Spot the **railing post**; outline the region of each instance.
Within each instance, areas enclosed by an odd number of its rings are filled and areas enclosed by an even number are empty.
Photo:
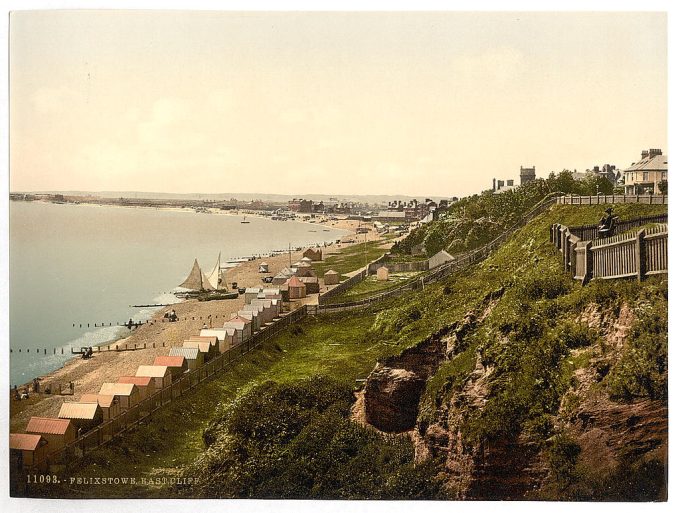
[[[582,281],[582,285],[586,285],[590,281],[592,277],[593,259],[592,250],[591,252],[592,241],[590,240],[585,243],[584,248],[584,256],[583,254],[584,262],[584,275]]]
[[[645,265],[644,242],[645,230],[644,229],[637,231],[635,246],[635,255],[636,261],[637,277],[638,281],[642,281],[644,279],[646,272]]]

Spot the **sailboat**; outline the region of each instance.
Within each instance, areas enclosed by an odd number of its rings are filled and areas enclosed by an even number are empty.
[[[214,290],[214,288],[209,281],[207,277],[203,274],[197,261],[197,259],[195,259],[193,266],[189,274],[182,284],[179,287],[191,290],[197,291],[208,290],[206,291]]]
[[[209,283],[215,290],[222,289],[226,289],[226,281],[223,282],[222,277],[222,273],[220,267],[221,256],[221,252],[220,252],[215,266],[211,272],[207,277]]]

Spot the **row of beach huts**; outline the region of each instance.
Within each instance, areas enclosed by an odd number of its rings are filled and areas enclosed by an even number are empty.
[[[46,470],[51,463],[59,463],[59,452],[78,438],[170,386],[186,373],[197,369],[219,355],[248,341],[260,330],[281,318],[282,310],[282,294],[278,288],[249,288],[246,293],[246,304],[219,328],[204,328],[197,334],[184,341],[181,346],[170,347],[168,355],[156,357],[150,364],[140,365],[134,375],[120,376],[116,382],[103,383],[98,393],[83,394],[78,401],[64,402],[56,418],[46,417],[31,417],[23,433],[10,433],[10,456],[15,469],[31,469]],[[289,286],[289,290],[295,290],[295,280]]]

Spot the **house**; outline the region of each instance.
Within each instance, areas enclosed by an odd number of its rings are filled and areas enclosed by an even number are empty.
[[[433,269],[449,261],[453,260],[453,256],[444,250],[442,250],[429,258],[428,263],[428,269]]]
[[[322,261],[322,250],[320,249],[308,248],[303,253],[303,257],[308,258],[312,261]]]
[[[117,382],[120,383],[135,384],[139,391],[139,401],[142,401],[151,395],[155,390],[155,386],[153,382],[151,377],[145,376],[123,376],[118,378]]]
[[[201,329],[199,337],[216,337],[218,341],[219,352],[222,353],[226,352],[228,349],[234,345],[234,333],[224,328],[213,328],[209,329]],[[197,340],[193,336],[188,340]]]
[[[213,358],[215,354],[210,343],[206,341],[204,342],[185,340],[182,347],[187,348],[196,348],[203,356],[203,362],[205,363],[209,361]]]
[[[92,394],[83,394],[81,397],[79,402],[84,403],[97,403],[102,410],[103,416],[103,422],[106,422],[116,417],[121,413],[120,404],[118,397],[112,395]]]
[[[198,348],[178,347],[172,347],[169,352],[170,356],[183,356],[187,362],[188,367],[189,371],[192,371],[203,365],[204,361],[203,353],[199,352]]]
[[[35,468],[42,470],[46,470],[46,458],[48,450],[48,442],[41,434],[10,433],[9,437],[10,457],[10,461],[14,463],[13,469],[24,470]]]
[[[125,411],[136,405],[140,400],[140,395],[138,387],[131,383],[103,383],[100,389],[99,393],[103,395],[112,395],[118,397],[121,411]]]
[[[188,364],[183,356],[156,356],[152,365],[157,366],[166,366],[170,369],[173,381],[174,381],[182,377],[182,376],[188,369]]]
[[[171,371],[167,366],[149,365],[142,365],[138,367],[135,376],[152,377],[155,389],[153,393],[161,390],[171,385],[172,379],[172,375]]]
[[[62,405],[58,414],[58,418],[63,419],[70,419],[79,432],[84,433],[92,429],[103,422],[103,412],[98,403],[92,402],[64,402]]]
[[[47,449],[47,453],[51,454],[62,449],[76,439],[77,435],[76,428],[70,419],[64,419],[41,417],[31,417],[26,428],[27,433],[40,435],[48,442]]]
[[[377,269],[376,275],[377,273],[377,280],[380,281],[387,281],[389,278],[389,271],[387,267],[386,266],[382,266]]]
[[[328,270],[324,275],[324,283],[326,286],[331,285],[335,285],[339,284],[339,273],[333,270]]]
[[[297,276],[293,276],[287,280],[286,284],[288,288],[289,299],[291,300],[304,298],[306,295],[306,288],[304,282],[303,284]]]
[[[232,328],[236,330],[236,343],[237,345],[247,341],[252,337],[253,329],[251,320],[247,319],[236,314],[228,321],[224,323],[224,328]]]
[[[314,277],[299,277],[300,281],[305,285],[305,290],[307,294],[314,294],[319,293],[320,290],[318,278]]]
[[[663,155],[662,150],[658,149],[642,150],[640,161],[623,170],[625,193],[626,195],[649,194],[663,194],[661,183],[667,183],[668,161],[668,157]]]

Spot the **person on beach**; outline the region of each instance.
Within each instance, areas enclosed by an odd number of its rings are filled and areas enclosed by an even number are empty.
[[[127,324],[128,329],[130,330],[132,329],[133,323],[132,318],[130,318]]]

